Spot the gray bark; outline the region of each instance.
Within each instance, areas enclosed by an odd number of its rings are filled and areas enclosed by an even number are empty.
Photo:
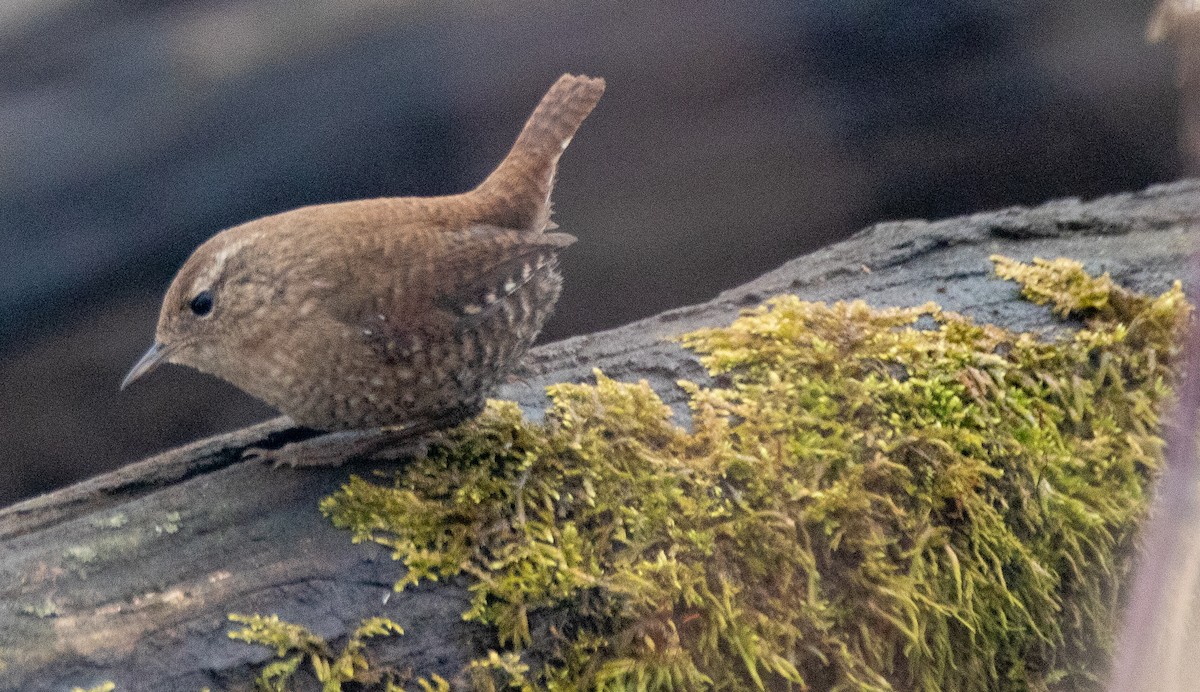
[[[449,677],[494,644],[487,630],[461,621],[466,602],[465,581],[427,585],[390,594],[403,568],[375,545],[355,545],[319,515],[316,504],[353,473],[370,474],[370,462],[317,470],[279,470],[239,459],[246,447],[279,444],[293,435],[282,418],[167,453],[0,512],[0,689],[61,690],[113,680],[121,691],[242,689],[269,652],[226,638],[228,612],[274,613],[334,640],[364,617],[385,614],[406,627],[406,636],[372,642],[372,651],[381,659]],[[707,303],[676,309],[620,328],[541,346],[530,355],[522,381],[505,386],[497,396],[518,401],[529,416],[541,416],[547,383],[588,380],[594,367],[619,380],[646,379],[682,417],[684,400],[677,379],[705,380],[697,361],[667,338],[701,327],[728,324],[740,310],[781,292],[823,301],[862,298],[875,305],[917,305],[931,300],[980,320],[1018,329],[1053,329],[1049,312],[1019,299],[1016,288],[991,276],[990,254],[1001,253],[1020,258],[1068,256],[1083,261],[1091,271],[1109,271],[1121,285],[1158,292],[1183,275],[1194,220],[1200,215],[1200,181],[1186,181],[1086,203],[1068,199],[1033,209],[1010,209],[936,222],[912,221],[878,224],[843,242],[790,262]]]

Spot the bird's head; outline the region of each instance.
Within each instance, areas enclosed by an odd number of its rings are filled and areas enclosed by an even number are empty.
[[[237,227],[218,234],[200,246],[177,273],[165,296],[157,325],[154,344],[131,369],[121,384],[122,389],[165,362],[186,365],[220,376],[237,359],[239,346],[255,337],[278,287],[277,275],[260,234],[244,227]]]

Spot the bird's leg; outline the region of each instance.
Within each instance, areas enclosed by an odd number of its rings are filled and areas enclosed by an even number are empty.
[[[277,449],[251,448],[242,453],[244,459],[266,461],[277,467],[293,468],[338,466],[357,459],[384,459],[419,458],[425,455],[433,433],[448,429],[473,418],[482,411],[484,403],[480,400],[449,409],[436,416],[401,425],[326,433],[312,438],[285,444]]]
[[[276,467],[330,467],[339,466],[357,459],[371,458],[383,451],[388,451],[391,458],[406,456],[421,456],[424,451],[424,441],[395,428],[373,428],[369,429],[331,432],[301,441],[288,443],[276,448],[252,447],[243,452],[243,459],[267,462]]]

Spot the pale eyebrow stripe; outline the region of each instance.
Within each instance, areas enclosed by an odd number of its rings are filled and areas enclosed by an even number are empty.
[[[215,284],[223,272],[228,260],[234,256],[257,238],[259,234],[249,234],[230,243],[220,249],[213,257],[207,270],[198,275],[190,289],[193,295],[200,291],[208,289]]]

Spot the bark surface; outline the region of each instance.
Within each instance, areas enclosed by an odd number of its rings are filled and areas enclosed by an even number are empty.
[[[494,645],[489,630],[461,621],[467,600],[464,581],[423,585],[394,595],[390,588],[403,569],[379,546],[354,544],[320,516],[316,504],[354,473],[370,474],[370,462],[325,469],[285,470],[240,460],[245,448],[279,445],[297,436],[283,418],[157,456],[55,493],[0,510],[0,690],[63,690],[112,680],[122,692],[248,688],[253,670],[271,655],[265,649],[229,640],[228,612],[274,614],[336,641],[365,617],[386,614],[406,628],[405,636],[372,642],[371,650],[377,658],[450,677]],[[589,379],[594,367],[619,380],[646,379],[682,418],[686,413],[677,379],[706,380],[697,360],[667,338],[702,327],[728,324],[740,310],[782,292],[822,301],[862,298],[874,305],[917,305],[931,300],[980,320],[1015,329],[1054,329],[1049,312],[1020,299],[1015,286],[992,277],[989,255],[1000,252],[1018,259],[1065,256],[1083,261],[1091,272],[1109,271],[1121,285],[1157,293],[1182,276],[1200,210],[1200,181],[1185,181],[1089,202],[1059,201],[1032,209],[1016,208],[935,222],[905,221],[873,225],[849,240],[792,261],[709,302],[669,311],[623,327],[541,346],[530,355],[522,380],[505,386],[496,397],[516,400],[530,417],[542,416],[545,384]]]

